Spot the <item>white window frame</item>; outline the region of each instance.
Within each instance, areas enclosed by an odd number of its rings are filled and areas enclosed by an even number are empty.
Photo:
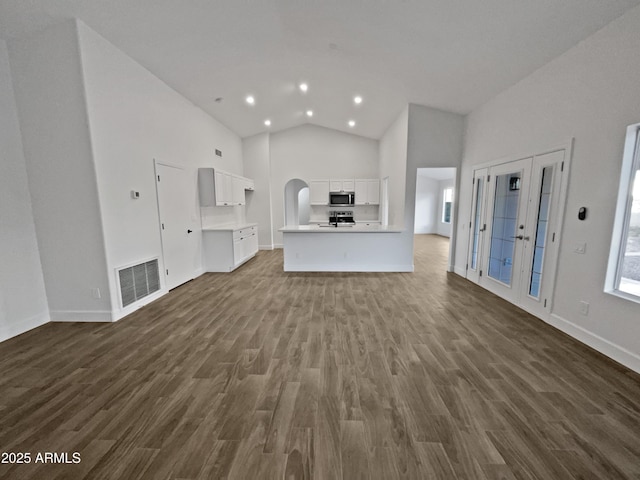
[[[640,304],[640,296],[619,290],[622,266],[626,247],[626,243],[630,221],[632,201],[632,191],[635,173],[640,167],[640,123],[631,125],[627,128],[616,208],[612,238],[605,287],[605,292]]]
[[[454,191],[453,187],[445,187],[443,190],[443,205],[442,209],[441,222],[445,224],[451,224],[452,216],[453,205]],[[446,203],[450,203],[451,205],[449,213],[449,221],[445,221],[446,215]],[[451,191],[451,201],[449,202],[446,201],[447,195],[447,191]]]

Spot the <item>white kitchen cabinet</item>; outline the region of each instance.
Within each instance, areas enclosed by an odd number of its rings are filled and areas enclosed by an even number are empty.
[[[332,179],[330,182],[330,192],[353,192],[355,187],[353,179],[345,179],[339,180]]]
[[[379,179],[359,179],[355,181],[355,205],[379,205],[380,201],[380,183]]]
[[[237,205],[241,206],[246,204],[245,194],[246,178],[233,175],[232,178],[232,199],[233,205]]]
[[[210,272],[228,272],[232,271],[255,256],[258,250],[257,224],[250,224],[240,228],[236,227],[216,227],[203,229],[203,260],[205,271]]]
[[[330,181],[328,180],[310,180],[309,185],[310,205],[328,205],[329,201]]]
[[[256,187],[253,180],[217,169],[211,168],[200,168],[198,171],[198,183],[200,206],[204,207],[213,206],[223,206],[246,205],[245,192],[247,190],[252,191]]]

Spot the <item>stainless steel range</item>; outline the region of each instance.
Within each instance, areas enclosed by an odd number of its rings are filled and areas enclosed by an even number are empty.
[[[353,211],[329,211],[329,224],[336,227],[345,227],[354,226],[355,224],[353,215]]]

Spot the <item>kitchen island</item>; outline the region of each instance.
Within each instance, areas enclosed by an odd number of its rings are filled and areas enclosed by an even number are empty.
[[[284,271],[299,271],[318,272],[326,271],[341,272],[413,272],[413,265],[407,265],[402,260],[403,256],[401,251],[403,227],[383,226],[378,224],[346,226],[315,225],[286,226],[278,230],[283,233]]]

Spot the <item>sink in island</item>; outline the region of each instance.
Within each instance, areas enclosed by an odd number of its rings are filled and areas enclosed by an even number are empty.
[[[403,228],[394,226],[382,226],[378,224],[334,227],[334,226],[314,225],[286,226],[278,230],[283,233],[284,271],[299,271],[318,272],[326,271],[341,272],[412,272],[412,266],[408,266],[402,261],[401,240]]]

